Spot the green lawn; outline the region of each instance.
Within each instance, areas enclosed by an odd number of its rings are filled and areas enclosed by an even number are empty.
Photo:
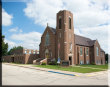
[[[106,70],[108,69],[108,64],[104,65],[78,65],[74,66],[64,67],[56,65],[39,65],[27,64],[18,64],[20,65],[31,65],[31,66],[44,68],[53,69],[67,71],[75,72],[84,73],[89,73],[93,72],[104,71],[103,69],[107,69]],[[17,64],[19,63],[11,63],[13,64]],[[81,67],[76,67],[79,66]],[[86,69],[86,67],[87,67],[87,68]],[[89,68],[88,69],[88,67],[89,67]],[[95,68],[95,69],[94,70],[94,68]]]
[[[97,68],[104,69],[108,69],[108,64],[104,64],[106,65],[78,65],[76,66],[87,67]]]
[[[101,69],[97,69],[87,68],[77,67],[71,66],[67,67],[63,67],[56,65],[33,65],[34,67],[38,67],[52,69],[60,70],[67,71],[75,72],[84,73],[89,73],[93,72],[104,71]]]

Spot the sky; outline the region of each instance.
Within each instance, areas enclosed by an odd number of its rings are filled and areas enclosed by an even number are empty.
[[[54,28],[56,28],[56,14],[61,10],[68,10],[72,12],[73,13],[74,29],[75,34],[76,34],[90,38],[93,40],[98,40],[102,49],[107,53],[110,52],[108,49],[109,44],[107,43],[110,43],[109,39],[109,35],[110,29],[109,31],[110,25],[110,1],[108,0],[2,0],[2,34],[5,35],[5,42],[9,44],[9,49],[10,49],[15,46],[22,46],[25,48],[31,49],[35,49],[39,50],[39,46],[41,39],[41,35],[43,34],[48,22],[48,25]]]

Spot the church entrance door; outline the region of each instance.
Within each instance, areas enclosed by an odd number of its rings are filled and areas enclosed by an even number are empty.
[[[47,48],[45,51],[45,58],[49,58],[49,50]]]
[[[72,56],[69,56],[70,65],[72,65]]]

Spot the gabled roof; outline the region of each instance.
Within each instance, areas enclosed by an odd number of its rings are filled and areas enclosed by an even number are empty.
[[[93,46],[96,40],[92,40],[89,38],[88,38],[81,36],[75,34],[75,43],[76,45],[89,46]],[[48,26],[51,31],[55,34],[56,33],[56,29]]]
[[[56,29],[48,26],[53,33],[55,34],[56,33]]]
[[[89,46],[93,46],[96,40],[92,40],[89,38],[88,38],[81,36],[75,34],[75,44],[78,45]]]
[[[101,47],[101,52],[105,52],[104,51]]]

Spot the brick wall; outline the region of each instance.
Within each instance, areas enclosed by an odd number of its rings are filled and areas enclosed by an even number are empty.
[[[15,63],[28,64],[32,64],[34,62],[32,61],[36,59],[40,57],[39,56],[38,54],[22,54],[20,55],[14,55],[2,56],[4,62],[11,62]]]
[[[49,52],[49,58],[55,58],[55,41],[56,43],[55,38],[55,34],[53,34],[53,32],[49,29],[48,25],[47,27],[43,34],[41,38],[40,51],[40,58],[45,58],[45,54],[46,48]],[[47,46],[45,45],[46,39],[45,40],[46,37],[47,31],[50,37],[49,38],[49,45]]]

